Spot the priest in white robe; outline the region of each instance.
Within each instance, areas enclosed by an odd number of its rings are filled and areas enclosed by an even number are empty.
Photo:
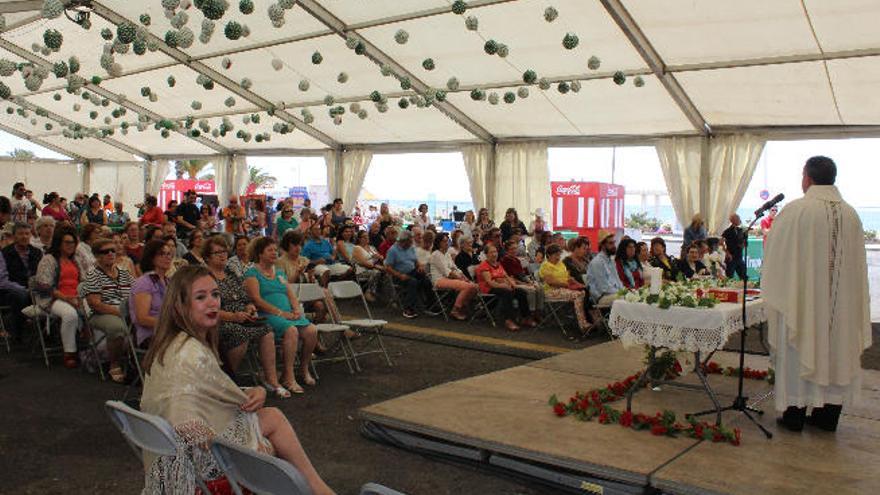
[[[806,423],[828,431],[835,431],[843,405],[857,402],[861,388],[861,353],[872,344],[866,257],[862,224],[854,209],[844,201],[835,185],[836,166],[830,158],[818,156],[809,159],[803,170],[802,186],[805,196],[789,203],[777,216],[766,243],[762,274],[762,286],[769,326],[769,339],[773,352],[776,409],[784,412],[778,423],[792,431],[801,431]],[[806,415],[808,407],[812,409],[810,416]]]

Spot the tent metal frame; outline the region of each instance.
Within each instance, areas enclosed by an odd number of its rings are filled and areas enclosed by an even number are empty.
[[[202,61],[327,36],[354,37],[367,45],[367,57],[377,65],[388,64],[399,75],[410,79],[414,90],[388,93],[389,99],[424,94],[429,86],[357,32],[362,30],[419,19],[448,14],[450,8],[443,6],[346,24],[318,0],[300,0],[299,7],[325,25],[326,29],[198,55],[190,55],[183,50],[171,48],[151,32],[150,39],[159,43],[160,51],[170,57],[171,61],[133,70],[117,77],[121,78],[180,65],[211,78],[214,82],[250,103],[252,108],[192,116],[198,119],[232,116],[275,110],[275,115],[328,147],[324,149],[269,148],[265,149],[236,149],[224,146],[204,136],[193,137],[183,128],[177,132],[217,152],[212,154],[166,155],[140,150],[108,137],[96,139],[142,159],[194,157],[241,154],[252,156],[318,156],[329,150],[365,149],[380,153],[405,152],[440,152],[457,150],[460,146],[482,142],[491,144],[540,140],[554,147],[642,145],[652,145],[657,139],[673,136],[707,136],[737,133],[759,133],[776,140],[880,137],[880,125],[711,126],[676,78],[676,74],[696,71],[829,61],[880,56],[880,47],[817,53],[672,65],[667,65],[621,0],[600,0],[605,10],[645,61],[647,68],[625,71],[627,76],[655,75],[693,127],[693,131],[646,135],[496,136],[450,102],[438,102],[434,107],[474,136],[474,140],[364,143],[342,143],[287,111],[323,103],[315,101],[284,104],[281,108],[256,92],[244,88]],[[9,24],[4,31],[10,31],[40,20],[41,0],[18,0],[0,3],[0,13],[34,12],[34,14]],[[86,157],[40,139],[59,135],[58,131],[32,134],[3,124],[5,131],[78,160],[101,157]],[[162,116],[120,95],[89,83],[87,89],[132,111],[162,121]],[[0,47],[33,63],[47,66],[50,62],[0,36]],[[550,82],[599,80],[613,77],[612,71],[547,77]],[[99,1],[93,2],[94,13],[114,25],[129,20]],[[521,85],[521,81],[507,81],[483,85],[462,86],[455,92],[466,92],[476,88],[495,89]],[[469,11],[512,2],[517,0],[472,0],[468,6]],[[33,92],[19,94],[19,101],[27,102],[28,97],[64,89],[64,85],[52,85]],[[369,101],[369,94],[338,99],[339,104]],[[49,111],[49,119],[67,126],[71,121]],[[175,117],[170,120],[178,121],[186,117]]]

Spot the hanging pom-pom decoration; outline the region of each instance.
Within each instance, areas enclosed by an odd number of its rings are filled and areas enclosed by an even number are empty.
[[[556,20],[559,14],[557,9],[551,6],[550,6],[545,9],[544,14],[544,19],[548,22],[552,22]]]
[[[613,82],[618,85],[622,85],[626,83],[626,78],[625,74],[621,71],[616,71],[613,76]]]
[[[311,59],[312,63],[316,65],[318,65],[322,63],[323,59],[323,57],[320,52],[317,51],[312,54]]]
[[[407,43],[407,42],[409,38],[409,33],[403,29],[399,29],[395,34],[394,38],[397,43],[402,45]]]
[[[422,63],[422,67],[426,70],[430,71],[435,69],[435,64],[432,58],[426,58]]]
[[[277,58],[276,58],[271,61],[271,65],[274,70],[276,71],[280,71],[283,67],[284,66],[283,61]]]
[[[451,8],[452,12],[458,15],[463,15],[467,9],[467,5],[465,1],[461,0],[457,0],[453,2]]]
[[[579,39],[577,35],[573,33],[566,33],[562,41],[563,47],[569,50],[571,50],[578,46],[579,42]]]
[[[479,26],[479,22],[477,17],[475,16],[468,16],[465,20],[465,25],[467,30],[471,31],[475,31],[477,30]]]
[[[590,70],[596,70],[600,68],[601,62],[599,58],[595,56],[591,56],[588,61],[587,65]]]
[[[642,87],[646,84],[642,76],[636,76],[633,81],[635,87]]]

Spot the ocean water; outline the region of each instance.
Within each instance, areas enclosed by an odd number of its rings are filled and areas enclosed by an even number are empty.
[[[409,210],[417,208],[422,203],[429,204],[429,211],[431,215],[440,215],[447,218],[453,207],[457,206],[459,211],[466,211],[474,208],[471,200],[443,200],[430,198],[428,199],[402,199],[367,201],[362,203],[377,205],[381,202],[388,202],[393,209],[404,209]],[[669,205],[653,206],[649,205],[645,208],[631,202],[625,205],[625,213],[626,217],[639,212],[646,212],[649,217],[656,217],[666,224],[672,225],[675,232],[683,230],[677,224],[673,208]],[[880,232],[880,207],[863,207],[856,209],[865,230],[874,230]],[[753,218],[754,208],[744,208],[738,208],[737,212],[744,221]],[[520,216],[523,220],[528,216],[520,211]]]

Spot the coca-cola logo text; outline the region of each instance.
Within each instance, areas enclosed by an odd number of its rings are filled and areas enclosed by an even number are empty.
[[[571,184],[569,185],[558,185],[556,188],[556,194],[562,196],[579,196],[581,193],[581,185],[577,184]]]

